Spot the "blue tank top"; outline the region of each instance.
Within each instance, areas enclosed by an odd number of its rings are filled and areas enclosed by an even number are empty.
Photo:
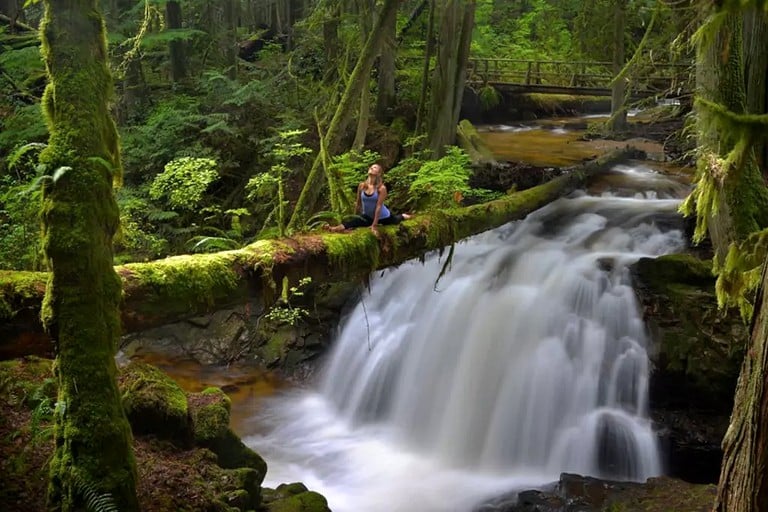
[[[365,192],[365,187],[360,192],[361,196],[362,210],[363,215],[373,218],[374,217],[379,195],[378,189],[374,190],[373,194],[369,196]],[[379,220],[390,216],[390,212],[386,206],[382,205],[379,215]]]

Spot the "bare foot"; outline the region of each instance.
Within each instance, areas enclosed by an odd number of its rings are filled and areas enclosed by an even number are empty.
[[[405,220],[409,219],[413,217],[413,215],[405,213],[403,213],[402,216],[404,220]]]
[[[332,226],[327,226],[324,228],[328,231],[335,232],[342,232],[346,229],[344,225],[342,224],[338,224],[340,225]]]

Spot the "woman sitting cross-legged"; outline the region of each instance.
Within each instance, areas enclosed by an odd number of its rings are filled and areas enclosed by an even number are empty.
[[[387,195],[387,190],[382,178],[383,169],[381,165],[375,163],[369,167],[367,179],[359,184],[356,198],[355,213],[361,213],[361,215],[339,225],[327,228],[331,231],[338,232],[353,228],[370,226],[374,234],[378,234],[378,225],[390,225],[397,224],[412,216],[408,214],[392,214],[384,203]]]

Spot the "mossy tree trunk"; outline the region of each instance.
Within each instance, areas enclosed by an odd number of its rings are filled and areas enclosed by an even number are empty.
[[[383,34],[383,29],[389,21],[391,17],[395,17],[401,0],[385,0],[372,31],[359,57],[325,134],[325,147],[329,157],[336,154],[339,150],[340,144],[353,115],[355,102],[359,100],[362,89],[368,85],[372,66],[377,54]],[[323,155],[321,154],[316,157],[293,211],[289,224],[289,228],[295,230],[303,227],[307,219],[314,211],[322,190],[323,176],[321,171]],[[342,189],[343,184],[340,176],[327,176],[328,182],[332,187],[336,187],[337,191],[331,191],[332,195]]]
[[[115,352],[120,333],[119,303],[121,295],[121,282],[113,268],[112,239],[120,221],[112,187],[114,169],[120,168],[117,133],[108,109],[113,84],[106,62],[107,54],[103,19],[95,0],[45,0],[45,17],[41,25],[42,47],[49,80],[43,100],[50,135],[49,144],[39,159],[54,176],[44,187],[42,212],[45,253],[51,270],[42,310],[42,320],[56,347],[55,371],[58,382],[58,394],[55,418],[55,450],[50,466],[49,509],[57,511],[81,511],[86,509],[87,494],[109,495],[121,512],[139,511],[135,488],[137,479],[130,431],[116,383]]]
[[[768,193],[756,163],[753,147],[746,147],[742,132],[734,129],[715,112],[711,105],[716,105],[739,115],[745,113],[746,101],[742,52],[742,16],[738,13],[728,13],[716,31],[701,39],[697,57],[697,110],[699,122],[699,153],[697,183],[700,201],[713,201],[712,206],[706,214],[698,217],[704,221],[715,248],[717,265],[722,264],[731,244],[768,225]]]
[[[466,68],[469,55],[469,47],[474,24],[475,0],[444,0],[442,8],[439,12],[439,24],[437,48],[437,61],[432,80],[432,94],[429,111],[429,119],[427,125],[428,139],[427,146],[436,158],[443,155],[445,146],[453,144],[464,90]]]
[[[768,274],[764,265],[762,282],[757,301],[749,346],[743,362],[736,390],[731,422],[722,443],[724,454],[714,512],[765,512],[768,502],[768,298]]]

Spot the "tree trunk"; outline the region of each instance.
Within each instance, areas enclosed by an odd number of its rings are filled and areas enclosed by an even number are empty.
[[[759,290],[751,331],[751,336],[738,381],[730,424],[722,443],[724,455],[714,512],[765,512],[768,502],[768,388],[768,304],[768,261],[763,267],[761,286]]]
[[[224,61],[226,67],[227,75],[230,79],[235,80],[238,74],[238,61],[237,56],[238,52],[237,29],[237,18],[239,3],[235,0],[225,0],[222,4],[223,13],[224,31],[222,35],[221,48]]]
[[[336,154],[354,112],[353,103],[359,99],[362,89],[367,86],[370,79],[370,72],[375,58],[377,54],[383,30],[390,17],[396,16],[400,0],[385,0],[377,21],[360,55],[325,135],[326,145],[329,157]],[[322,160],[322,155],[317,155],[293,212],[289,225],[291,229],[295,230],[301,228],[309,216],[313,213],[322,188],[322,176],[320,172]],[[339,189],[343,188],[340,176],[330,176],[328,181],[335,182]]]
[[[387,124],[392,121],[395,102],[395,79],[396,65],[395,61],[396,53],[396,43],[395,39],[396,29],[396,19],[394,16],[384,28],[383,26],[384,33],[381,48],[378,71],[378,83],[375,116],[378,121],[382,124]]]
[[[174,39],[169,42],[170,72],[170,78],[173,83],[178,83],[186,78],[187,71],[184,40],[178,39]],[[166,19],[168,30],[181,29],[183,25],[183,21],[181,5],[178,1],[170,1],[166,2]]]
[[[425,51],[422,69],[422,76],[420,93],[415,125],[415,131],[417,134],[422,130],[423,122],[427,106],[427,98],[429,78],[429,72],[432,55],[435,46],[434,37],[434,31],[436,8],[436,4],[437,0],[429,0],[429,12],[427,24],[427,30],[425,46]]]
[[[696,186],[717,188],[717,203],[707,220],[708,230],[715,250],[717,263],[722,263],[732,242],[742,240],[751,233],[768,225],[768,190],[764,185],[751,148],[745,148],[738,160],[730,162],[725,170],[723,161],[742,143],[738,132],[723,124],[705,103],[698,101],[697,106],[699,125],[699,172],[704,174]],[[744,113],[746,104],[745,94],[744,73],[740,49],[742,45],[742,17],[738,14],[730,12],[717,33],[711,35],[711,44],[698,48],[697,65],[697,98],[719,105],[729,111],[739,114]]]
[[[475,0],[445,0],[440,17],[439,40],[437,44],[437,64],[432,77],[432,94],[429,119],[427,130],[429,138],[427,145],[435,157],[440,157],[444,152],[444,146],[454,143],[460,106],[463,94],[465,75],[474,17]]]
[[[121,512],[139,511],[135,487],[137,478],[130,431],[116,383],[115,353],[120,334],[119,304],[121,299],[121,283],[113,267],[112,240],[119,223],[118,210],[112,188],[113,176],[120,168],[117,132],[109,113],[108,105],[112,91],[112,82],[106,59],[107,53],[103,19],[95,0],[45,0],[45,17],[41,25],[43,50],[49,82],[43,100],[50,133],[49,143],[39,159],[53,177],[44,187],[42,216],[45,254],[51,269],[42,308],[42,321],[56,348],[55,374],[58,380],[58,394],[55,418],[55,449],[50,465],[49,508],[55,511],[82,511],[93,494],[109,497]]]
[[[619,75],[625,64],[625,36],[626,14],[626,0],[614,0],[613,55],[613,73],[616,78]],[[608,124],[609,130],[614,133],[625,131],[627,127],[627,114],[625,106],[626,83],[624,79],[614,80],[612,85],[611,104],[611,117]]]
[[[746,99],[747,112],[754,114],[768,113],[768,18],[765,13],[755,6],[746,10],[744,14],[744,40]],[[763,178],[768,180],[768,145],[763,141],[756,141],[755,151],[758,167],[763,169]]]
[[[358,115],[356,131],[354,140],[351,148],[360,151],[364,147],[369,125],[370,109],[371,97],[370,88],[367,83],[362,86],[358,111]],[[373,23],[372,18],[375,12],[375,7],[370,0],[363,0],[358,3],[361,37],[361,44],[364,46],[369,37]],[[397,17],[392,17],[393,24]]]

